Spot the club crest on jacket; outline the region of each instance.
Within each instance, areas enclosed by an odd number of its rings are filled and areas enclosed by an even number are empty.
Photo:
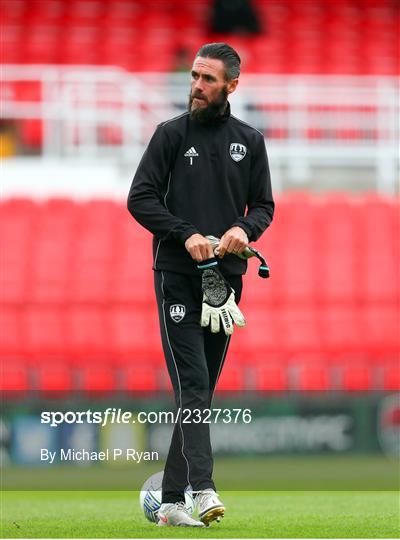
[[[236,162],[238,162],[242,160],[245,156],[247,152],[247,147],[240,143],[231,143],[230,146],[229,152],[232,159]]]
[[[186,313],[186,309],[184,305],[180,304],[174,304],[170,306],[170,315],[173,321],[177,323],[178,323],[184,318]]]

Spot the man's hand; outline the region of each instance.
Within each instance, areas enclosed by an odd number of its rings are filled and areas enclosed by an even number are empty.
[[[249,240],[247,234],[241,227],[235,226],[230,229],[222,236],[218,247],[215,251],[215,253],[219,258],[223,258],[226,253],[232,253],[237,254],[242,252],[248,244]]]
[[[189,237],[185,242],[185,247],[195,261],[200,262],[214,257],[213,249],[209,240],[200,234],[196,233]]]

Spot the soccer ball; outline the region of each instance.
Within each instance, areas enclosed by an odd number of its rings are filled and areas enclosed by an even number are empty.
[[[158,523],[158,512],[161,505],[162,489],[163,471],[154,474],[147,479],[143,485],[140,492],[140,506],[147,520],[154,523]],[[192,493],[191,485],[185,489],[185,504],[187,509],[190,514],[194,513],[195,503]]]

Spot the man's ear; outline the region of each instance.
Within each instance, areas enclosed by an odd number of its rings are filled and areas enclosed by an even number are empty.
[[[235,78],[228,82],[227,87],[228,94],[234,92],[238,84],[239,80],[239,78]]]

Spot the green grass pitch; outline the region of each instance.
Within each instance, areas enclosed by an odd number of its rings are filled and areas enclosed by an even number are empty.
[[[204,538],[399,538],[399,506],[398,493],[393,491],[370,492],[316,491],[261,491],[257,492],[233,491],[219,493],[227,508],[226,517],[218,524],[214,523],[208,529],[166,528],[161,529],[146,521],[139,508],[137,492],[117,491],[79,491],[3,491],[1,503],[2,515],[1,534],[8,538]]]

